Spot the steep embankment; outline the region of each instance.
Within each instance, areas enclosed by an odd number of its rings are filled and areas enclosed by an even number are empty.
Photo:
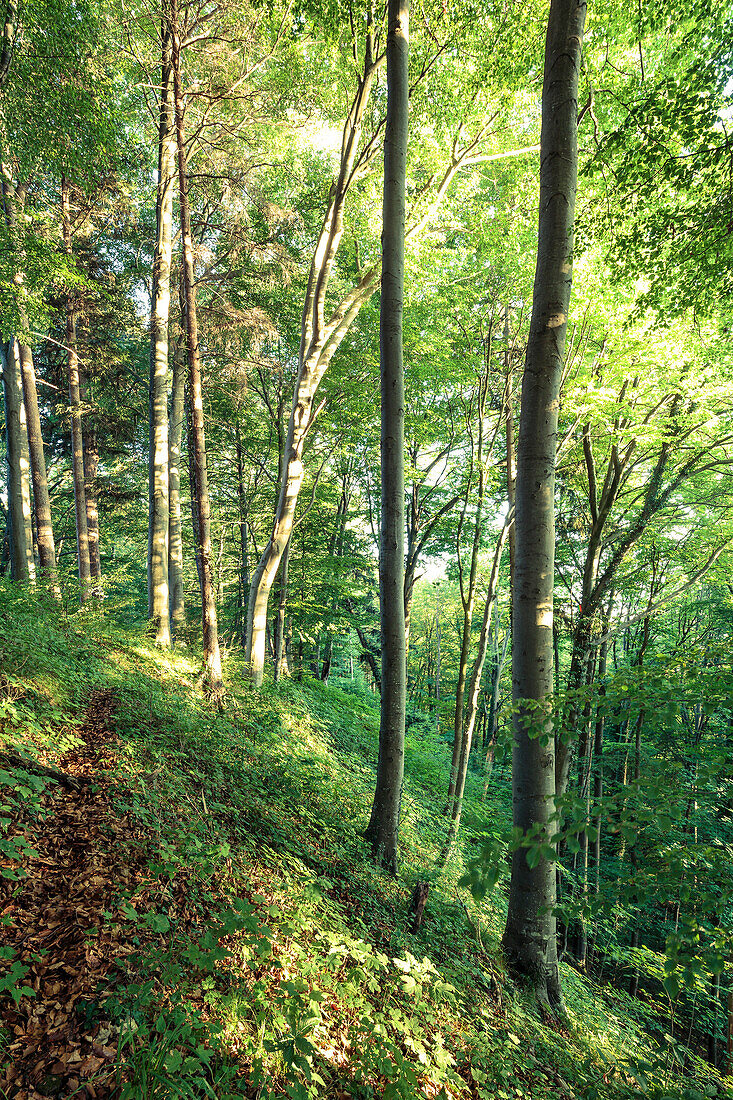
[[[2,650],[2,907],[3,1090],[16,1100],[45,1096],[202,1097],[532,1097],[684,1096],[663,1080],[665,1060],[642,1059],[637,1029],[620,996],[613,1002],[567,971],[570,1028],[548,1029],[527,1012],[503,976],[497,946],[502,916],[502,893],[478,906],[456,884],[460,865],[439,879],[431,870],[442,838],[446,748],[419,722],[411,729],[403,810],[403,868],[398,880],[374,870],[361,838],[374,777],[379,716],[371,699],[314,684],[290,685],[262,694],[240,690],[235,660],[229,662],[229,691],[225,713],[213,712],[195,689],[197,667],[190,655],[157,653],[143,634],[121,633],[91,612],[65,619],[49,607],[0,584],[0,646]],[[432,880],[424,927],[411,934],[408,901],[416,880]],[[496,789],[482,821],[478,804],[467,814],[475,832],[506,813],[506,793]],[[37,762],[63,771],[55,779],[36,770]]]

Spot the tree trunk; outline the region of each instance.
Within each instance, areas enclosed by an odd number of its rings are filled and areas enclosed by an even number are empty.
[[[436,738],[440,736],[440,700],[441,652],[441,632],[440,609],[439,594],[436,598],[436,651],[435,674],[435,708],[436,730]]]
[[[168,5],[164,0],[161,27],[162,54],[158,149],[158,177],[156,203],[156,243],[153,258],[149,398],[149,524],[148,547],[148,608],[155,630],[155,643],[165,649],[171,645],[169,575],[169,449],[167,396],[169,341],[170,283],[172,255],[172,231],[176,141],[171,60],[171,29]]]
[[[8,501],[8,524],[11,555],[11,575],[13,580],[26,583],[35,579],[31,525],[30,466],[25,407],[23,397],[22,377],[18,342],[14,339],[3,347],[3,379],[5,410]]]
[[[181,73],[181,46],[177,17],[177,0],[171,0],[170,8],[172,25],[172,58],[178,162],[181,227],[183,243],[183,275],[191,415],[195,493],[201,568],[202,623],[205,688],[212,697],[218,700],[223,690],[217,619],[212,572],[212,552],[204,425],[202,388],[198,338],[193,249],[190,220],[183,111],[183,99]]]
[[[593,782],[593,796],[594,808],[593,825],[595,832],[593,843],[593,857],[592,861],[594,872],[592,886],[593,894],[597,897],[600,893],[601,845],[602,823],[602,803],[604,788],[603,759],[603,749],[605,718],[602,708],[604,698],[606,693],[604,681],[607,669],[607,641],[603,641],[601,645],[598,665],[599,689],[599,708],[596,715],[594,735],[594,746],[595,768]]]
[[[343,233],[344,203],[356,173],[355,165],[364,114],[381,60],[372,56],[373,36],[371,27],[368,32],[363,68],[343,133],[340,165],[311,264],[302,315],[299,365],[285,443],[285,460],[280,479],[280,489],[271,533],[252,578],[248,603],[247,634],[247,660],[250,678],[257,687],[261,685],[264,673],[268,602],[282,556],[292,532],[297,502],[304,475],[303,450],[313,417],[315,395],[332,358],[362,307],[379,285],[380,264],[376,264],[368,270],[326,322],[325,301],[332,267]]]
[[[102,578],[100,548],[98,502],[96,480],[99,461],[99,452],[97,430],[93,427],[88,427],[83,433],[84,453],[85,490],[91,583],[93,595],[97,598],[101,598],[102,594],[101,582]]]
[[[90,595],[91,578],[85,485],[82,419],[80,392],[79,360],[77,351],[75,302],[72,291],[67,291],[66,339],[69,379],[69,398],[72,444],[72,465],[74,489],[78,567],[80,590],[80,602],[84,604]],[[65,252],[70,264],[72,263],[70,190],[70,181],[65,175],[62,179],[62,221]]]
[[[247,537],[247,501],[245,493],[243,460],[239,422],[236,426],[237,483],[238,495],[238,505],[240,545],[240,640],[242,648],[246,651],[247,645],[247,604],[250,586],[248,544]]]
[[[274,679],[276,683],[284,676],[289,676],[289,671],[285,649],[285,625],[288,583],[290,539],[282,556],[280,572],[280,587],[277,614],[275,628],[274,653],[273,661],[274,665]]]
[[[170,620],[174,638],[178,642],[185,629],[185,612],[180,488],[181,480],[182,438],[184,415],[186,370],[185,361],[185,338],[181,336],[176,345],[173,360],[173,373],[168,441],[169,505],[168,562],[168,577]]]
[[[555,906],[556,860],[551,850],[554,843],[555,775],[554,741],[550,712],[553,689],[553,596],[555,540],[554,493],[559,395],[572,279],[575,198],[577,182],[577,92],[586,4],[577,0],[551,0],[546,43],[543,87],[538,248],[532,314],[523,381],[517,459],[513,625],[513,690],[515,705],[513,760],[513,823],[525,835],[538,829],[544,848],[532,867],[522,846],[513,853],[509,903],[503,947],[512,970],[530,986],[539,1003],[552,1012],[564,1012],[557,957]]]
[[[57,600],[62,597],[58,582],[55,550],[45,456],[38,402],[35,372],[31,348],[26,345],[16,345],[22,382],[22,398],[26,419],[28,439],[27,444],[33,488],[33,500],[40,571]],[[16,207],[16,191],[9,171],[3,164],[2,171],[3,197],[6,223],[11,241],[15,267],[13,278],[20,325],[25,331],[28,327],[25,304],[24,263],[25,252]]]
[[[465,719],[460,732],[461,747],[456,774],[455,788],[449,805],[450,825],[447,837],[438,862],[441,867],[445,865],[455,842],[460,825],[463,799],[469,759],[478,709],[481,679],[488,646],[489,629],[492,607],[495,599],[502,551],[513,521],[512,516],[502,529],[496,546],[487,590],[478,650],[473,667],[469,687]]]
[[[382,252],[382,284],[380,318],[381,408],[381,453],[380,610],[382,660],[379,753],[376,788],[367,835],[377,860],[392,872],[396,872],[399,819],[403,779],[406,696],[406,669],[404,599],[404,408],[403,333],[405,188],[409,95],[408,63],[409,47],[409,0],[389,0],[387,51],[387,113],[385,139]]]
[[[469,571],[468,588],[464,588],[464,572],[461,558],[460,539],[472,486],[472,477],[469,476],[456,540],[456,547],[460,595],[463,611],[463,618],[454,715],[454,733],[451,769],[449,780],[447,813],[449,812],[456,792],[461,761],[464,756],[466,765],[468,759],[465,748],[464,706],[477,578],[478,563],[483,527],[483,506],[485,491],[485,458],[483,452],[484,419],[490,367],[491,345],[491,330],[485,352],[485,371],[478,388],[478,424],[477,441],[474,452],[473,432],[469,432],[471,439],[471,466],[478,465],[479,477]]]
[[[505,309],[504,337],[505,347],[505,408],[504,406],[506,450],[507,455],[506,466],[507,497],[510,510],[515,507],[516,467],[514,426],[513,391],[513,366],[510,345],[510,310],[508,305]],[[515,534],[513,526],[509,533],[510,583],[510,617],[513,603],[514,566],[515,560]]]

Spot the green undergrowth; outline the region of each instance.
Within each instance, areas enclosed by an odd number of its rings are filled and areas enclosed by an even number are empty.
[[[393,879],[375,868],[360,834],[367,820],[375,774],[379,717],[373,697],[309,681],[247,691],[236,655],[226,661],[227,695],[223,712],[210,706],[197,689],[198,662],[192,652],[160,653],[142,630],[122,632],[93,610],[62,617],[48,604],[0,582],[0,729],[3,745],[32,759],[58,763],[73,744],[91,691],[113,689],[118,776],[114,811],[136,825],[134,841],[146,861],[145,882],[120,893],[105,920],[133,946],[109,984],[84,1006],[88,1023],[116,1043],[121,1100],[155,1097],[352,1097],[588,1098],[685,1098],[729,1095],[702,1065],[682,1057],[673,1041],[651,1041],[644,1019],[616,991],[601,989],[564,966],[568,1027],[545,1025],[505,976],[499,945],[505,902],[505,877],[480,904],[456,884],[466,869],[460,852],[441,876],[433,869],[445,829],[442,807],[449,752],[427,724],[415,719],[408,730],[399,876]],[[470,779],[463,840],[467,859],[486,841],[500,847],[509,825],[506,781],[496,781],[483,805],[478,777]],[[0,771],[6,821],[40,804],[46,781],[19,767]],[[431,882],[424,927],[411,934],[408,903],[416,880]],[[22,877],[27,852],[0,834],[3,873]],[[4,996],[28,997],[21,972],[7,959]]]

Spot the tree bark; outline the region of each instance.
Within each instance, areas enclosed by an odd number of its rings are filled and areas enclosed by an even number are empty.
[[[505,404],[504,411],[505,421],[507,497],[510,509],[515,507],[516,468],[513,396],[513,365],[510,344],[510,308],[506,305],[505,312],[504,337],[505,347]],[[515,534],[513,526],[509,533],[510,583],[510,618],[513,604],[513,594],[515,551]]]
[[[22,377],[18,342],[14,339],[3,347],[3,379],[5,410],[6,442],[6,456],[8,472],[8,520],[12,579],[22,583],[35,580],[31,524],[30,467],[25,407],[23,399]]]
[[[76,335],[76,310],[73,290],[69,290],[67,294],[66,343],[68,357],[69,393],[72,445],[72,465],[74,489],[78,567],[80,590],[80,603],[85,603],[90,595],[91,579],[84,466],[84,456],[79,364]],[[62,176],[62,221],[65,252],[70,264],[73,260],[71,234],[70,184],[68,177]]]
[[[148,599],[149,615],[155,627],[157,645],[166,648],[171,645],[169,573],[169,497],[170,491],[167,393],[169,341],[170,283],[172,256],[172,232],[176,142],[171,57],[171,26],[168,4],[163,0],[161,31],[162,54],[158,149],[158,176],[156,206],[156,242],[153,262],[152,287],[149,401],[149,519],[148,556]]]
[[[210,517],[205,441],[202,387],[197,322],[193,246],[191,232],[186,157],[181,69],[181,44],[178,26],[177,0],[170,0],[175,115],[177,142],[181,227],[183,245],[183,274],[191,420],[192,462],[195,480],[195,504],[198,522],[201,571],[202,624],[205,688],[212,697],[219,700],[223,689],[216,606],[214,595]]]
[[[29,346],[21,344],[17,346],[22,381],[23,401],[26,415],[30,469],[33,486],[33,500],[40,571],[56,599],[62,598],[58,581],[48,482],[32,351]],[[28,329],[25,302],[24,275],[23,271],[25,254],[16,206],[16,192],[9,170],[3,165],[3,196],[6,220],[15,260],[15,268],[13,276],[20,325],[24,331]]]
[[[185,628],[185,613],[180,485],[181,481],[182,437],[184,416],[186,370],[185,361],[185,338],[181,337],[178,341],[174,352],[170,415],[168,439],[169,506],[168,564],[169,610],[174,639],[179,641]]]
[[[97,598],[101,598],[102,594],[101,582],[102,578],[101,565],[99,523],[98,502],[96,481],[99,462],[99,448],[96,428],[88,426],[83,433],[84,455],[85,491],[90,568],[93,595]]]
[[[48,482],[32,352],[29,346],[20,345],[19,350],[27,424],[30,466],[32,478],[40,572],[47,582],[53,594],[58,599],[62,598],[58,581]]]
[[[515,703],[513,758],[513,822],[523,836],[536,836],[542,843],[539,860],[530,867],[525,846],[513,852],[507,922],[502,943],[511,969],[530,986],[540,1005],[551,1012],[564,1012],[557,957],[555,907],[556,857],[548,852],[554,844],[555,773],[554,742],[550,711],[553,689],[553,595],[555,539],[554,490],[559,397],[572,278],[575,197],[577,184],[577,95],[586,4],[577,0],[551,0],[546,42],[543,90],[538,247],[531,322],[523,381],[517,458],[513,627],[513,692]]]
[[[275,628],[273,665],[275,682],[279,681],[282,677],[290,675],[284,643],[285,639],[285,625],[288,583],[290,540],[289,540],[282,557],[280,571],[280,587],[277,614]]]
[[[404,397],[403,334],[405,189],[409,99],[408,57],[409,53],[409,0],[388,0],[387,77],[388,94],[385,145],[382,251],[382,284],[380,317],[381,411],[381,457],[380,612],[382,659],[379,753],[376,787],[367,836],[377,860],[392,872],[396,872],[399,819],[403,777],[406,698],[406,665],[404,599]]]
[[[248,543],[247,534],[247,520],[248,502],[245,494],[243,458],[240,429],[237,421],[236,428],[237,487],[238,495],[238,520],[240,540],[240,640],[242,648],[246,651],[247,643],[247,604],[250,584]]]

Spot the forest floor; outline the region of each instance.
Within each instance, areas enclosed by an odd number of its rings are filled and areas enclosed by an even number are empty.
[[[505,976],[498,946],[505,906],[502,884],[479,904],[457,883],[465,868],[462,850],[440,874],[434,864],[445,827],[441,814],[449,749],[417,715],[408,730],[400,876],[392,878],[375,869],[359,832],[367,820],[378,738],[378,709],[368,695],[307,681],[255,692],[242,689],[236,659],[229,660],[227,704],[220,714],[199,693],[194,653],[158,653],[141,631],[123,630],[93,612],[67,617],[0,581],[0,918],[4,927],[0,952],[0,1098],[232,1098],[470,1098],[474,1100],[649,1097],[688,1100],[731,1095],[728,1086],[688,1054],[682,1076],[663,1035],[668,1021],[653,1000],[635,1001],[610,985],[601,988],[563,965],[569,1025],[556,1028],[541,1021]],[[469,855],[484,840],[499,843],[509,825],[506,782],[499,777],[482,804],[480,776],[472,776],[466,810],[465,846]],[[416,881],[431,884],[423,928],[410,931],[409,901]],[[55,778],[37,771],[38,762],[63,772]]]

